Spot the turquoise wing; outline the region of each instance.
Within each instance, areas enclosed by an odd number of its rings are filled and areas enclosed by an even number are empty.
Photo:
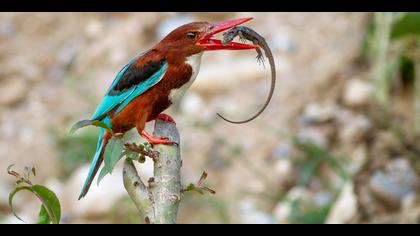
[[[143,53],[134,58],[119,72],[102,100],[96,109],[91,119],[102,119],[106,117],[107,113],[114,109],[117,114],[119,112],[135,98],[140,95],[159,82],[163,77],[168,66],[166,60],[163,59],[158,61],[151,61],[139,67],[132,65],[135,61],[145,54]]]

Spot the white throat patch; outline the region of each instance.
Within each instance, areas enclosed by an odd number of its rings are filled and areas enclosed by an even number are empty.
[[[186,63],[190,65],[192,68],[192,74],[190,80],[185,84],[181,87],[177,89],[172,89],[170,93],[169,98],[172,103],[174,103],[178,102],[192,84],[197,76],[200,68],[201,58],[203,54],[202,52],[193,55],[186,58]]]

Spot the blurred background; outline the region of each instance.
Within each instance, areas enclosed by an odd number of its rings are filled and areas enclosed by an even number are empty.
[[[265,112],[253,122],[240,125],[229,124],[217,117],[217,111],[234,120],[244,119],[254,114],[265,101],[270,84],[270,73],[268,63],[264,67],[255,61],[256,51],[218,51],[205,53],[197,80],[180,103],[166,112],[175,118],[182,139],[181,150],[183,159],[182,180],[184,185],[197,181],[204,170],[209,174],[205,185],[217,191],[216,195],[185,193],[178,215],[178,223],[420,223],[419,175],[420,171],[420,13],[404,13],[0,13],[0,223],[20,223],[11,213],[7,203],[9,191],[13,190],[15,179],[5,171],[11,163],[16,171],[32,165],[38,170],[33,182],[43,184],[57,193],[62,205],[62,223],[136,223],[143,222],[122,186],[122,163],[97,186],[93,186],[85,199],[77,201],[96,144],[98,128],[86,128],[68,137],[69,128],[78,120],[89,118],[118,71],[136,54],[151,47],[175,27],[194,21],[219,21],[242,17],[255,17],[247,25],[265,37],[274,53],[277,68],[278,80],[273,99]],[[21,193],[14,201],[20,215],[29,222],[35,222],[40,203],[35,197]],[[152,175],[152,162],[148,161],[138,167],[144,179]],[[134,141],[141,142],[135,131],[127,136]],[[153,123],[146,127],[152,132]]]

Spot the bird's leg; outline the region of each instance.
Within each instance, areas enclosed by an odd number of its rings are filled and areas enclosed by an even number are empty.
[[[170,144],[174,143],[170,141],[165,137],[163,137],[155,138],[153,137],[145,131],[143,129],[140,133],[140,135],[144,138],[151,144]],[[156,120],[164,120],[168,122],[170,122],[176,125],[176,123],[174,119],[168,115],[166,114],[160,113],[162,114],[157,115],[155,119]]]
[[[157,119],[164,120],[172,123],[176,125],[176,123],[174,119],[168,115],[163,113],[159,114],[156,118]]]
[[[141,131],[140,135],[144,138],[151,144],[153,145],[158,144],[164,144],[166,145],[174,143],[170,141],[165,137],[161,136],[162,137],[155,138],[151,135],[146,132],[147,131],[143,131],[145,130]]]
[[[141,116],[140,118],[139,116],[136,122],[136,128],[139,134],[151,144],[153,145],[156,144],[171,144],[174,143],[170,141],[165,137],[160,137],[156,138],[151,135],[144,130],[145,128],[145,121],[144,116]],[[156,117],[155,119],[157,119]]]

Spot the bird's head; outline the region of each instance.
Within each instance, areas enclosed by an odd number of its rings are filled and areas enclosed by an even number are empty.
[[[170,32],[158,45],[159,46],[177,53],[181,55],[191,55],[208,50],[239,50],[254,49],[258,47],[256,46],[242,43],[230,42],[223,44],[221,40],[215,39],[212,37],[216,34],[234,27],[253,19],[251,18],[240,18],[216,23],[200,22],[195,22],[183,25]]]

